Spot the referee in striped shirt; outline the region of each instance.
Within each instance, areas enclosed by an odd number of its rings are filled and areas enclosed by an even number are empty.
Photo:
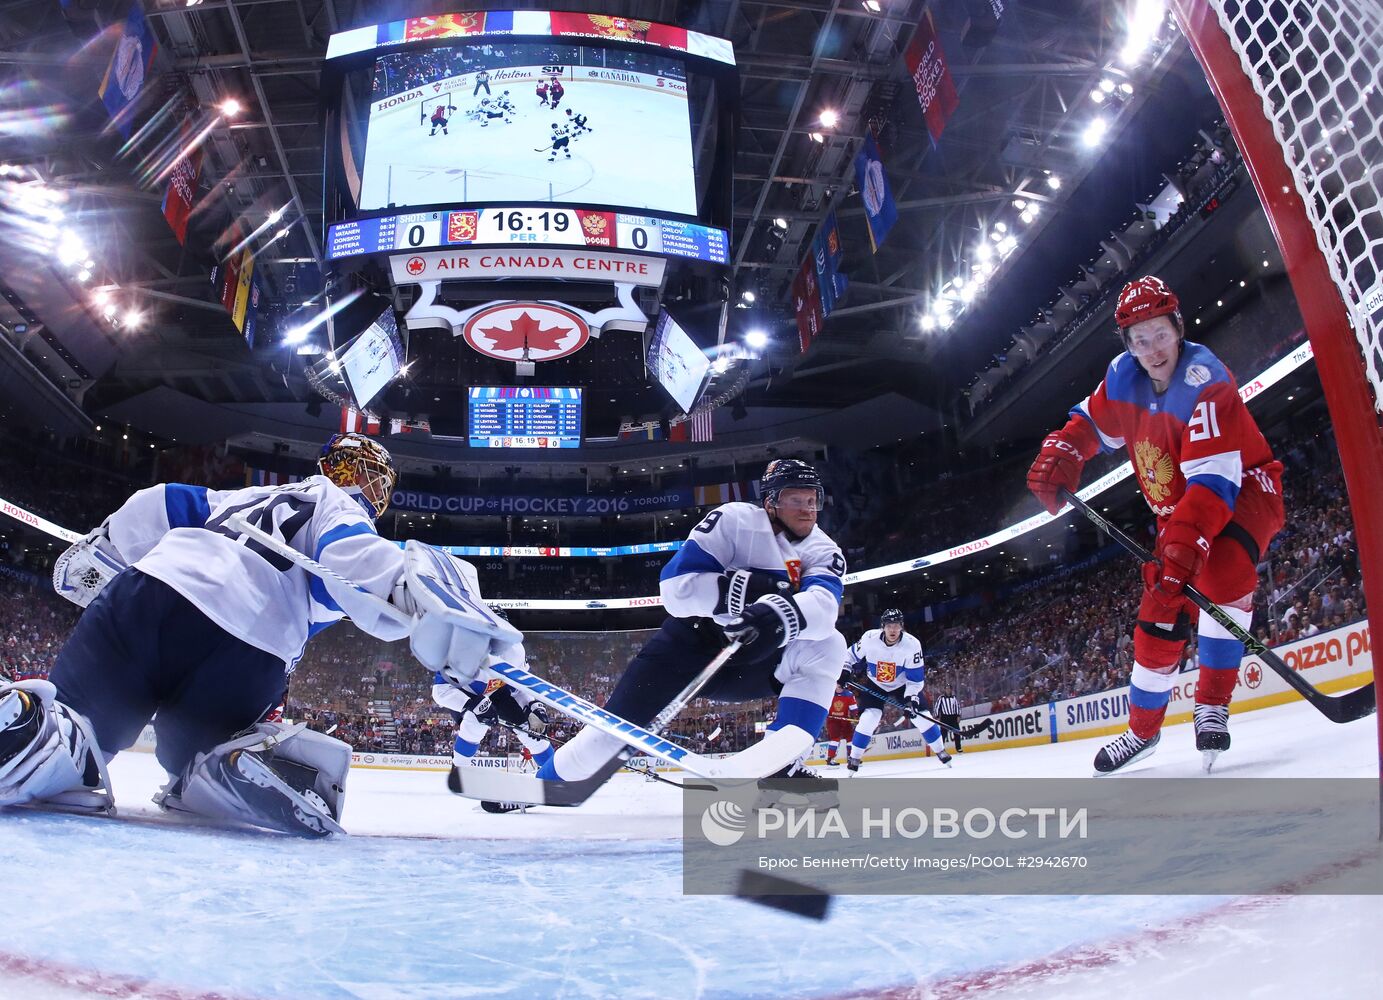
[[[958,700],[951,694],[945,693],[935,697],[934,704],[937,715],[937,719],[942,725],[951,727],[950,734],[954,740],[955,748],[957,753],[962,752]]]

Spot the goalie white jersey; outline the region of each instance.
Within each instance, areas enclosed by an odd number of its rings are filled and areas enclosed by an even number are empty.
[[[235,513],[301,552],[346,575],[376,596],[387,599],[404,570],[403,550],[380,537],[357,501],[319,474],[297,484],[217,492],[173,483],[138,492],[107,520],[111,541],[128,563],[177,591],[225,631],[294,665],[310,637],[345,616],[319,579],[256,543],[245,540],[226,522]]]
[[[901,685],[906,696],[916,696],[925,687],[925,663],[920,641],[905,631],[892,647],[885,643],[882,628],[868,631],[850,648],[850,663],[866,662],[869,677],[881,690],[896,691]]]
[[[774,533],[767,511],[748,502],[731,502],[712,510],[690,533],[687,541],[660,573],[660,592],[668,612],[675,617],[712,616],[722,625],[734,617],[728,613],[715,614],[720,597],[720,579],[726,571],[744,569],[770,574],[790,583],[804,622],[800,637],[806,639],[824,639],[833,633],[843,593],[844,557],[835,542],[817,526],[800,541],[793,541],[784,533]]]

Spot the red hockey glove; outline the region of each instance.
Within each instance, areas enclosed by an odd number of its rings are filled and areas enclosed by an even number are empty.
[[[1085,459],[1078,446],[1067,439],[1062,432],[1055,432],[1044,439],[1039,454],[1027,473],[1027,486],[1047,511],[1055,517],[1063,503],[1060,497],[1060,490],[1064,488],[1073,492],[1078,488]]]
[[[1165,526],[1160,535],[1154,561],[1146,562],[1143,567],[1144,582],[1154,598],[1164,605],[1171,605],[1179,600],[1185,586],[1193,581],[1203,568],[1208,557],[1211,544],[1196,526],[1184,521],[1172,520]]]

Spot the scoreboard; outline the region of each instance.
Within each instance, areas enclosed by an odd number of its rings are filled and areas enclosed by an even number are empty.
[[[470,387],[468,391],[468,442],[471,447],[488,448],[579,448],[581,444],[582,414],[582,389],[570,387]]]
[[[597,247],[637,251],[722,264],[729,263],[728,235],[724,230],[672,219],[602,210],[534,205],[498,208],[466,208],[386,215],[337,223],[328,227],[326,253],[328,261],[381,253],[466,246],[505,245]]]

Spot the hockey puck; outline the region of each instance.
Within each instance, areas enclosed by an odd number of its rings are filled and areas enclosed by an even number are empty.
[[[819,921],[824,920],[828,914],[832,898],[830,894],[821,892],[806,884],[744,868],[740,874],[735,893],[736,897],[761,905]]]

